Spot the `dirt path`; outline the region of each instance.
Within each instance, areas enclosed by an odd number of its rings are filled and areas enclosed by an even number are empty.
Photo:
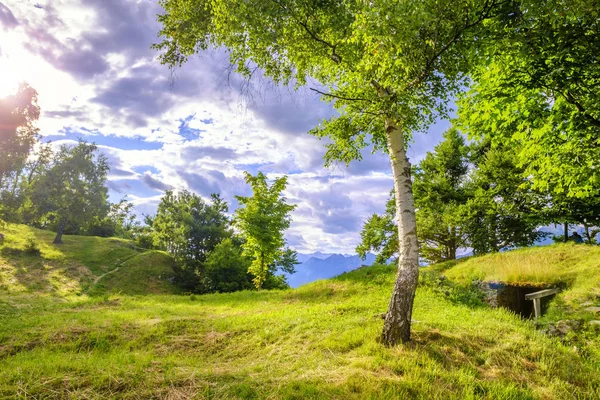
[[[118,271],[119,270],[121,265],[123,265],[124,262],[120,264],[116,268],[103,274],[99,276],[93,281],[92,285],[95,285],[105,276]]]
[[[143,254],[143,252],[141,253],[137,253],[128,257],[124,260],[118,264],[116,268],[101,275],[95,278],[92,284],[91,286],[90,284],[90,289],[94,286],[103,278],[107,275],[111,274],[115,272],[119,271],[120,267],[122,266],[128,261],[134,257],[139,256],[137,255]]]

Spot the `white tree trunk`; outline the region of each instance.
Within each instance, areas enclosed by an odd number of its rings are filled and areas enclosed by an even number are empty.
[[[417,233],[411,176],[411,165],[406,155],[403,132],[394,119],[387,118],[385,122],[386,133],[391,161],[396,196],[396,211],[398,226],[399,249],[398,270],[395,283],[384,324],[382,338],[383,343],[390,346],[402,342],[410,341],[410,330],[413,302],[418,281],[419,270]]]

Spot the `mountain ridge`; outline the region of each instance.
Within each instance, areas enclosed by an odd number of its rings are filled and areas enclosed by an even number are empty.
[[[295,267],[296,271],[294,274],[284,274],[291,287],[295,288],[301,285],[321,279],[331,278],[345,272],[353,270],[364,265],[370,266],[374,263],[376,256],[370,252],[363,261],[358,255],[348,255],[336,253],[331,254],[327,253],[315,252],[317,253],[299,254],[298,260],[301,262]],[[326,255],[326,258],[319,258]]]

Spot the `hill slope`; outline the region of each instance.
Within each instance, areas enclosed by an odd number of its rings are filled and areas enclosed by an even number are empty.
[[[376,256],[368,252],[366,259],[362,260],[358,255],[352,255],[332,254],[324,258],[311,257],[307,259],[303,259],[300,264],[295,267],[296,272],[293,274],[285,274],[287,280],[290,286],[294,288],[306,283],[321,279],[331,278],[340,274],[357,268],[363,265],[371,265],[374,263]]]
[[[0,294],[33,293],[38,294],[42,293],[61,296],[81,295],[90,292],[94,294],[115,293],[137,294],[152,293],[177,293],[177,288],[170,284],[168,278],[172,275],[169,256],[163,252],[138,250],[130,240],[70,235],[63,235],[63,245],[53,245],[54,233],[21,225],[9,225],[1,231],[6,235],[4,242],[0,244]]]
[[[294,290],[250,292],[196,296],[114,296],[102,299],[85,297],[72,301],[18,294],[0,296],[0,398],[28,397],[37,398],[166,398],[181,399],[194,398],[351,399],[355,398],[492,399],[560,399],[600,397],[600,353],[597,338],[590,338],[591,345],[576,346],[542,334],[532,321],[522,320],[504,309],[492,309],[480,304],[458,285],[441,289],[424,278],[414,303],[413,343],[388,349],[377,342],[382,324],[379,314],[385,312],[395,273],[395,267],[373,266],[358,269],[330,280],[312,283]]]
[[[561,318],[580,319],[587,321],[594,319],[600,320],[600,314],[589,310],[600,306],[600,246],[579,245],[571,243],[540,247],[535,247],[459,260],[430,267],[431,270],[440,271],[450,280],[466,286],[473,280],[490,281],[497,281],[519,286],[529,285],[536,286],[558,286],[564,289],[552,303],[546,320],[556,320]]]

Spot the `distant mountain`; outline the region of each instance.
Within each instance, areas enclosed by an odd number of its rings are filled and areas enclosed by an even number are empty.
[[[286,274],[287,280],[291,287],[297,287],[303,284],[322,279],[330,278],[338,275],[344,272],[350,271],[364,265],[372,265],[377,257],[373,254],[369,253],[364,261],[357,255],[330,254],[317,252],[310,254],[298,254],[298,260],[300,264],[296,265],[296,273],[291,275]]]
[[[298,253],[297,256],[299,263],[303,263],[309,260],[310,258],[325,259],[335,254],[333,253],[329,253],[316,252],[312,253]]]

